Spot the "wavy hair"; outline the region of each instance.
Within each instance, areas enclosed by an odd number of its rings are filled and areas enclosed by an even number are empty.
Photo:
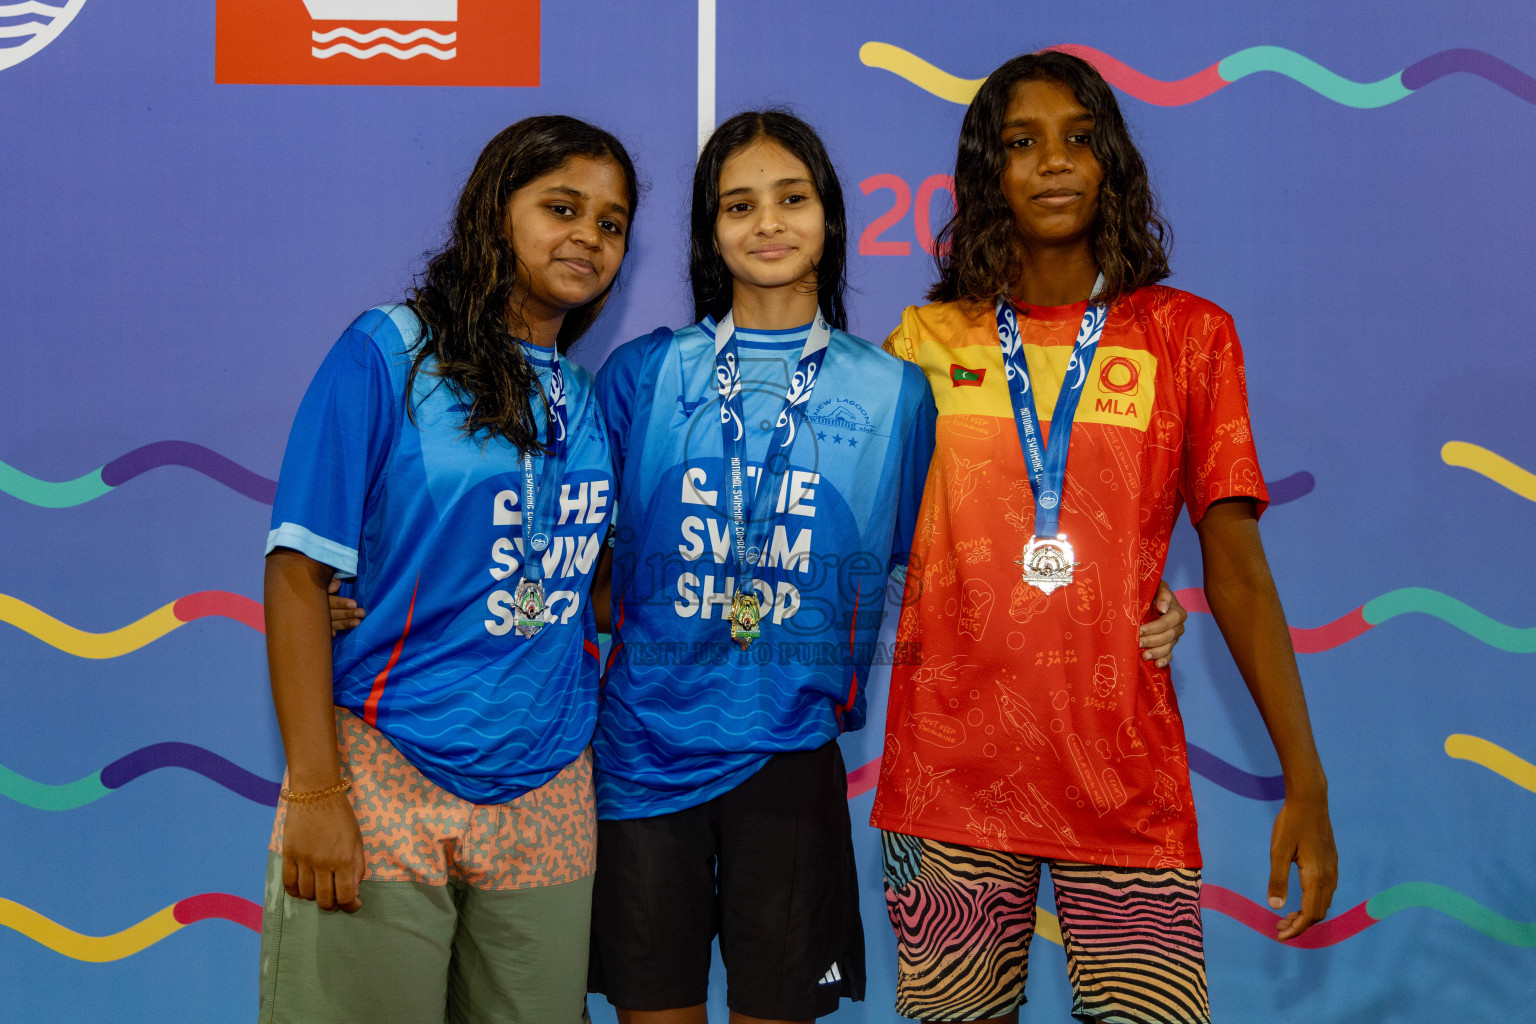
[[[1053,81],[1067,86],[1095,119],[1091,146],[1103,172],[1097,217],[1091,238],[1092,252],[1105,281],[1100,295],[1108,304],[1169,276],[1170,229],[1159,210],[1144,162],[1133,142],[1110,86],[1091,64],[1075,56],[1054,50],[1015,57],[990,73],[964,114],[955,163],[955,213],[941,232],[936,248],[939,280],[929,291],[929,300],[991,302],[1008,294],[1021,269],[1024,256],[1015,238],[1014,218],[1001,187],[1009,156],[1002,142],[1003,121],[1016,84],[1023,81]]]
[[[540,440],[531,404],[533,394],[548,406],[533,367],[514,338],[527,337],[529,327],[512,301],[520,272],[510,233],[508,206],[514,192],[576,157],[614,160],[624,174],[632,224],[639,193],[633,162],[622,144],[609,133],[571,116],[548,115],[526,118],[502,130],[483,149],[458,200],[450,238],[442,249],[431,255],[409,302],[427,329],[410,368],[408,396],[428,357],[437,362],[429,372],[451,387],[470,407],[464,426],[466,435],[500,436],[523,451],[547,452],[547,443]],[[619,279],[617,274],[609,287],[591,301],[567,313],[556,338],[557,351],[563,352],[594,323]],[[624,248],[628,251],[631,232],[626,231]],[[407,406],[414,422],[414,401]]]
[[[803,120],[783,109],[737,113],[714,130],[699,157],[693,181],[690,233],[689,273],[696,322],[710,315],[718,320],[732,307],[734,281],[714,239],[719,207],[719,180],[725,162],[737,152],[764,139],[776,142],[807,166],[825,214],[823,257],[815,265],[819,308],[830,325],[846,331],[847,319],[845,303],[847,232],[845,205],[838,176],[817,133]]]

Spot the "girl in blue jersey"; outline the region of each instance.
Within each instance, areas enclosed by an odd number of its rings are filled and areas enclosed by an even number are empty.
[[[595,831],[589,743],[596,711],[595,621],[587,593],[614,502],[609,442],[587,376],[559,355],[601,312],[626,252],[638,192],[631,159],[612,135],[569,117],[536,117],[503,130],[483,151],[459,200],[451,240],[430,262],[411,303],[370,310],[352,324],[327,356],[300,407],[285,456],[268,543],[265,592],[272,690],[288,765],[269,863],[261,958],[262,1021],[577,1021],[583,1019]],[[372,613],[330,643],[326,593],[335,577]]]
[[[863,997],[863,953],[847,804],[846,771],[835,739],[863,724],[867,673],[874,662],[906,655],[877,645],[889,574],[905,565],[933,444],[934,404],[921,371],[844,332],[845,213],[838,178],[815,131],[792,115],[771,111],[740,114],[719,126],[701,153],[693,185],[690,273],[697,324],[675,332],[663,329],[617,349],[598,376],[597,390],[611,433],[621,498],[612,576],[614,651],[605,679],[596,740],[600,860],[593,914],[592,989],[609,997],[624,1024],[702,1024],[712,938],[719,935],[732,1022],[807,1021],[834,1011],[841,996]],[[1152,626],[1160,657],[1182,618],[1181,610]]]

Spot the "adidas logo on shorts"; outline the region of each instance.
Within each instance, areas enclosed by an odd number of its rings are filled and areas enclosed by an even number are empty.
[[[822,985],[826,985],[838,983],[843,979],[839,967],[835,961],[817,984]]]

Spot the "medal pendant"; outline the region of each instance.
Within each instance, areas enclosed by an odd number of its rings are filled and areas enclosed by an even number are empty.
[[[545,596],[542,581],[535,581],[524,579],[519,583],[514,596],[514,604],[516,612],[515,627],[518,633],[525,637],[531,637],[538,633],[545,625]]]
[[[1073,550],[1064,533],[1054,538],[1034,536],[1025,548],[1022,558],[1018,561],[1023,571],[1023,581],[1047,594],[1071,584],[1076,563]]]
[[[745,651],[753,641],[761,636],[759,624],[761,619],[761,609],[757,593],[749,588],[745,592],[737,591],[733,598],[729,622],[731,639]]]

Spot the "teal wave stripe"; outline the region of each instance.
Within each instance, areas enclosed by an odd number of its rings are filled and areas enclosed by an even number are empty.
[[[1427,614],[1442,620],[1485,644],[1510,653],[1525,654],[1536,653],[1536,628],[1518,628],[1503,624],[1452,597],[1428,588],[1404,588],[1379,596],[1362,607],[1362,615],[1369,624],[1376,626],[1396,616],[1411,613]]]
[[[1399,911],[1419,907],[1434,909],[1454,918],[1488,937],[1509,945],[1530,948],[1536,947],[1536,922],[1520,922],[1511,920],[1447,887],[1425,882],[1415,882],[1397,885],[1374,896],[1365,905],[1369,916],[1379,921]]]
[[[50,811],[71,810],[91,803],[105,795],[110,791],[101,781],[99,772],[73,782],[55,785],[36,782],[0,764],[0,795],[35,809]]]
[[[73,480],[57,482],[39,480],[0,461],[0,490],[32,505],[52,509],[73,507],[100,497],[114,489],[102,480],[102,472],[100,468]]]
[[[1264,45],[1246,48],[1221,60],[1218,65],[1218,75],[1228,83],[1258,72],[1274,72],[1290,78],[1334,102],[1361,109],[1373,109],[1397,102],[1413,92],[1403,85],[1401,71],[1377,82],[1356,82],[1341,76],[1306,57],[1282,47]]]

